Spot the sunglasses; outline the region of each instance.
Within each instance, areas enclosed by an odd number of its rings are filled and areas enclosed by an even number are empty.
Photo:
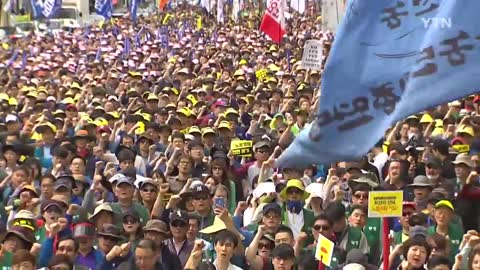
[[[145,188],[141,190],[146,193],[153,193],[157,192],[157,190],[153,188],[148,189],[150,188]]]
[[[354,194],[353,196],[357,199],[368,199],[368,194]]]
[[[108,236],[100,236],[105,240],[111,242],[117,242],[118,239],[114,237]]]
[[[317,225],[319,224],[315,225],[312,228],[316,231],[321,231],[319,230],[325,231],[330,229],[330,226],[326,225]]]
[[[135,219],[133,218],[132,218],[127,218],[123,220],[123,223],[126,224],[134,224],[139,222]]]
[[[267,154],[270,152],[267,150],[257,150],[256,152],[258,153]]]
[[[408,212],[404,212],[401,214],[405,217],[408,216],[412,216],[414,213],[415,212],[406,211]]]
[[[219,171],[223,169],[220,167],[212,167],[212,171],[214,171],[218,170]]]
[[[297,188],[290,188],[287,190],[287,194],[302,194],[305,192]]]
[[[269,249],[267,250],[272,250],[274,248],[273,245],[274,244],[268,243],[258,243],[258,249],[260,250],[264,248]]]
[[[184,222],[179,220],[174,220],[176,221],[171,222],[171,226],[174,227],[178,228],[179,227],[185,227],[188,225]]]
[[[264,217],[267,217],[265,218],[271,219],[280,218],[281,215],[279,214],[267,214],[269,215],[264,215]]]

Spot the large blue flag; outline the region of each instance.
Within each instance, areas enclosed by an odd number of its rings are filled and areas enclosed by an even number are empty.
[[[302,131],[284,153],[279,157],[278,165],[283,167],[316,163],[327,163],[343,160],[352,160],[365,154],[382,136],[385,130],[399,120],[433,106],[464,97],[477,91],[480,84],[480,35],[478,10],[480,10],[480,1],[436,0],[350,0],[347,6],[345,16],[339,28],[323,74],[321,97],[319,101],[319,110],[313,123]]]
[[[99,15],[103,16],[106,19],[110,19],[112,15],[112,0],[95,0],[95,12]]]
[[[138,0],[132,0],[131,4],[130,9],[131,20],[135,23],[136,23],[137,17]]]
[[[59,10],[61,9],[62,4],[62,0],[31,0],[31,1],[33,16],[35,19],[42,18],[49,18],[53,15]]]

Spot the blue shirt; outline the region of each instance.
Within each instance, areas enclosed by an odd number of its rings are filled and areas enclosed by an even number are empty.
[[[84,256],[79,253],[77,256],[76,260],[76,264],[82,265],[87,267],[90,269],[96,269],[96,266],[101,264],[102,260],[103,261],[101,252],[95,249],[91,249],[93,250],[85,256]]]

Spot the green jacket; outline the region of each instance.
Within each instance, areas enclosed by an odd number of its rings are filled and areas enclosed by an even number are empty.
[[[315,218],[313,211],[309,210],[310,209],[303,208],[302,211],[303,211],[304,219],[304,223],[302,228],[301,231],[307,233],[308,237],[306,241],[305,240],[305,245],[309,245],[309,244],[313,243],[314,240],[312,232],[312,228],[314,223],[314,216]],[[286,205],[283,206],[282,217],[282,224],[289,226],[288,225],[288,217],[287,212]]]
[[[227,207],[230,213],[231,214],[233,215],[237,206],[236,191],[236,189],[235,182],[234,182],[230,180],[229,183],[229,196],[228,203]]]
[[[462,241],[464,233],[463,234],[463,229],[459,224],[452,222],[450,222],[448,226],[448,235],[450,242],[450,252],[449,257],[451,261],[455,261],[455,257],[460,251],[459,246]],[[436,226],[430,226],[427,231],[429,235],[436,233]]]
[[[138,214],[142,227],[146,225],[147,221],[150,219],[148,210],[142,205],[138,203],[134,202],[131,207],[135,213],[136,212]],[[121,220],[123,217],[124,212],[122,207],[121,207],[119,203],[111,203],[110,205],[116,215],[117,222]]]

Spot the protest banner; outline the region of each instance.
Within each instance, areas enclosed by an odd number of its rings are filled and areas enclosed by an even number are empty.
[[[331,266],[332,257],[333,257],[334,244],[331,240],[320,234],[318,239],[317,244],[315,255],[315,258],[325,265],[329,267]]]
[[[369,191],[368,213],[368,217],[377,217],[382,218],[382,229],[383,251],[383,265],[384,269],[389,269],[389,264],[388,259],[390,252],[389,225],[387,218],[390,217],[398,217],[402,216],[403,212],[403,191]]]
[[[230,147],[232,155],[236,156],[247,157],[251,157],[253,153],[252,150],[252,145],[253,145],[251,140],[233,140],[231,143],[231,147]]]
[[[370,191],[369,194],[368,213],[368,217],[397,217],[402,216],[403,191]]]
[[[323,50],[323,45],[321,41],[317,40],[307,40],[304,46],[302,59],[301,66],[304,69],[310,69],[314,70],[321,71],[322,66]]]

